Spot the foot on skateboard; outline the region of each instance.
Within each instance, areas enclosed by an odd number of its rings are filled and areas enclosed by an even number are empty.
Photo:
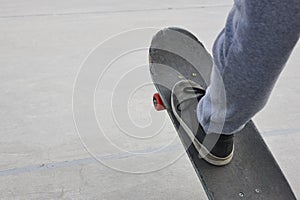
[[[178,28],[167,28],[160,31],[153,37],[149,51],[149,64],[151,77],[158,94],[153,97],[155,106],[157,110],[166,110],[180,138],[188,156],[206,192],[209,200],[238,200],[242,199],[253,200],[263,200],[267,199],[278,200],[286,199],[295,200],[296,198],[289,184],[273,156],[253,122],[249,121],[242,130],[235,134],[234,141],[234,156],[229,164],[221,167],[214,166],[199,158],[199,149],[192,138],[195,134],[190,135],[184,128],[178,117],[174,111],[177,106],[174,101],[172,110],[172,90],[177,83],[183,80],[193,81],[205,91],[209,84],[211,71],[213,64],[212,58],[203,45],[193,34],[186,30]],[[231,160],[228,158],[226,162]],[[231,147],[228,152],[231,152]],[[229,153],[230,158],[232,153]]]

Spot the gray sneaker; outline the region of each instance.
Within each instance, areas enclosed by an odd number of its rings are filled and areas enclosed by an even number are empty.
[[[193,143],[193,144],[199,153],[200,158],[202,158],[211,164],[219,166],[226,165],[232,160],[234,148],[233,141],[233,135],[213,134],[215,133],[206,134],[198,121],[197,114],[197,106],[199,101],[205,94],[205,90],[198,84],[192,81],[184,80],[179,82],[173,87],[172,92],[171,100],[172,110],[176,118]]]

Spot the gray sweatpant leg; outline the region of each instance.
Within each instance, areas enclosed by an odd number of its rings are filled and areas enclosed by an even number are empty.
[[[214,66],[211,78],[211,83],[207,90],[206,94],[201,100],[198,105],[198,120],[206,132],[220,132],[220,126],[222,134],[232,134],[240,129],[259,111],[263,108],[268,99],[276,81],[282,70],[299,38],[300,28],[300,0],[236,0],[232,9],[228,16],[225,28],[219,35],[216,40],[213,48]]]

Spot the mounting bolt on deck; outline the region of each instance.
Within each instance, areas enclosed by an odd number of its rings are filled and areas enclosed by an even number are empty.
[[[244,197],[244,193],[242,192],[240,192],[239,195],[239,197],[243,198]]]
[[[261,191],[261,190],[257,188],[258,189],[255,189],[256,194],[257,193],[260,193]]]

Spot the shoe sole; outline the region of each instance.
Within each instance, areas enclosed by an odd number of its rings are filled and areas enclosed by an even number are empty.
[[[233,157],[234,147],[233,145],[233,149],[232,152],[226,157],[219,157],[212,154],[207,149],[204,145],[199,142],[190,129],[180,117],[177,113],[178,112],[174,112],[175,108],[176,108],[174,104],[173,103],[173,95],[171,95],[171,105],[173,113],[175,116],[180,125],[185,131],[195,147],[199,154],[199,158],[202,159],[202,158],[209,163],[216,166],[223,166],[229,164]],[[172,90],[173,91],[175,85]]]

